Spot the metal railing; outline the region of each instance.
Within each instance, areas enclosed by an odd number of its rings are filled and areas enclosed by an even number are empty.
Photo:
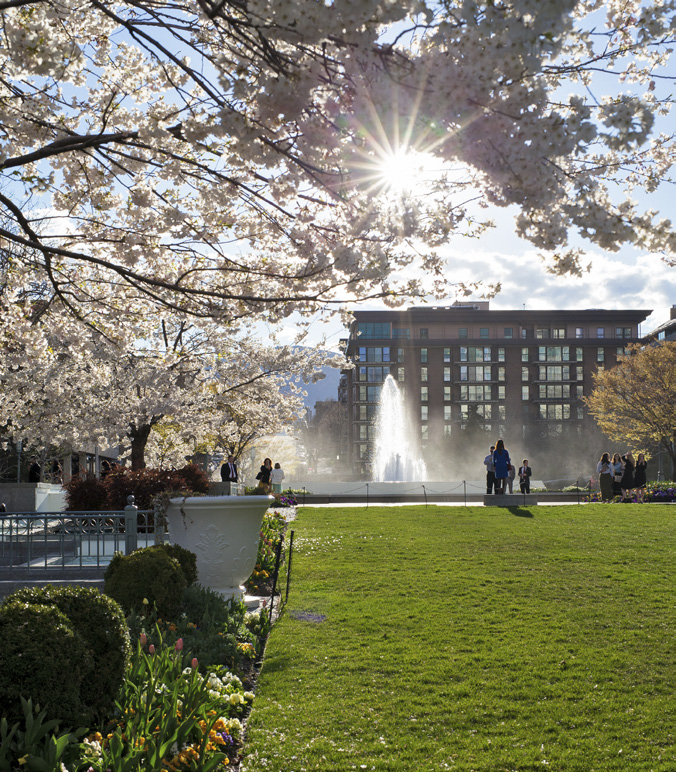
[[[139,510],[131,503],[122,511],[54,512],[17,512],[0,514],[0,568],[41,569],[91,567],[105,567],[117,551],[127,554],[140,547],[149,546],[163,539],[163,534],[155,532],[154,510]]]

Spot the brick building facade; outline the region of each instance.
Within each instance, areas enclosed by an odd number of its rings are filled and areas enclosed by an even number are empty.
[[[626,344],[640,341],[640,325],[651,312],[647,310],[610,311],[595,309],[572,311],[490,311],[488,302],[473,302],[444,307],[419,307],[398,311],[356,311],[345,345],[346,356],[356,367],[343,372],[339,393],[348,413],[347,465],[353,473],[368,478],[374,435],[374,422],[381,385],[390,373],[403,392],[432,479],[463,479],[463,460],[471,448],[475,468],[477,455],[493,439],[502,436],[517,452],[546,455],[539,465],[540,474],[573,470],[575,466],[588,465],[605,443],[581,398],[593,389],[593,374],[601,367],[613,366]],[[563,464],[563,455],[589,453],[589,459],[578,458]]]

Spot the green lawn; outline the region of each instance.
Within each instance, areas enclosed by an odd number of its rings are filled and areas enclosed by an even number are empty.
[[[301,509],[296,522],[291,593],[287,609],[271,634],[249,724],[243,772],[300,772],[304,770],[447,770],[598,772],[676,769],[674,709],[674,508],[663,505],[586,505],[519,509],[432,507]]]

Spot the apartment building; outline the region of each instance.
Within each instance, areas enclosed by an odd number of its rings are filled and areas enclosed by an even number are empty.
[[[482,449],[490,439],[501,436],[520,452],[546,453],[548,466],[567,466],[555,458],[557,442],[563,453],[581,451],[584,446],[592,456],[604,442],[581,398],[593,388],[593,374],[600,368],[612,366],[627,344],[641,340],[639,326],[652,313],[648,310],[527,310],[491,311],[488,302],[472,302],[443,307],[418,307],[395,311],[355,311],[348,338],[344,342],[345,354],[355,367],[343,372],[338,397],[347,405],[348,427],[347,465],[355,474],[368,478],[375,430],[374,423],[381,386],[387,376],[392,375],[403,392],[426,461],[434,479],[463,479],[445,465],[462,465],[458,456],[473,438]]]

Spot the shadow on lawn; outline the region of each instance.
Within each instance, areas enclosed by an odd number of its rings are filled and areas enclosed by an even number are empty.
[[[513,515],[519,517],[534,518],[534,515],[530,509],[519,507],[508,507],[508,511]]]

